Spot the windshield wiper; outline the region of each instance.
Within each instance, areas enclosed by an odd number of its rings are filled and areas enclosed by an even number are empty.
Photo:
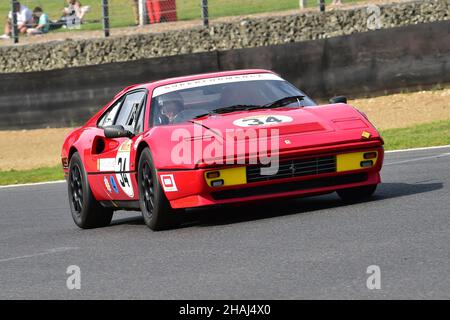
[[[258,108],[260,106],[252,105],[248,105],[241,104],[237,105],[233,105],[231,106],[218,108],[206,113],[195,116],[194,119],[195,119],[216,114],[221,114],[233,112],[235,111],[250,110],[254,108]]]
[[[282,107],[290,104],[294,102],[299,102],[304,99],[305,96],[301,95],[291,96],[285,97],[268,104],[260,106],[256,105],[249,105],[241,104],[229,106],[215,109],[207,113],[201,114],[194,117],[196,119],[215,114],[221,114],[228,113],[236,111],[249,110],[263,109],[274,108]]]
[[[300,106],[300,101],[302,101],[303,100],[305,96],[301,95],[296,95],[298,96],[290,96],[282,98],[271,103],[267,104],[263,106],[252,108],[253,109],[275,108],[282,107],[290,104],[294,102],[298,102]]]
[[[211,111],[212,112],[218,114],[233,112],[235,111],[248,110],[252,108],[258,107],[257,105],[253,105],[237,104],[239,105],[234,105],[226,107],[218,108]]]

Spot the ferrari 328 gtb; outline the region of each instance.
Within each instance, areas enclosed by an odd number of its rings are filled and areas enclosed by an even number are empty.
[[[264,70],[239,70],[174,78],[130,86],[119,93],[83,126],[74,130],[66,137],[62,150],[62,163],[67,181],[70,207],[74,221],[80,228],[91,228],[109,225],[115,210],[140,210],[148,227],[154,230],[170,227],[183,216],[185,209],[221,205],[266,201],[290,197],[301,197],[335,192],[345,200],[359,200],[371,196],[380,182],[380,172],[383,161],[383,141],[376,129],[362,112],[348,105],[345,97],[334,97],[329,104],[318,105],[304,93],[275,73]]]

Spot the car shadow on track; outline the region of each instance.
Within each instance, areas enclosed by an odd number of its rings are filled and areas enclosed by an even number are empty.
[[[298,198],[268,202],[248,204],[237,206],[225,206],[201,209],[193,209],[187,210],[183,218],[183,224],[178,228],[183,228],[195,226],[205,227],[217,225],[225,225],[255,220],[265,219],[294,214],[303,214],[321,210],[341,207],[363,203],[371,203],[406,196],[424,193],[438,190],[443,188],[443,184],[439,182],[435,183],[418,183],[414,184],[402,183],[384,183],[380,185],[374,196],[367,200],[349,202],[341,200],[335,193],[326,195],[304,198]],[[134,217],[115,220],[111,225],[139,225],[144,223],[142,217]]]

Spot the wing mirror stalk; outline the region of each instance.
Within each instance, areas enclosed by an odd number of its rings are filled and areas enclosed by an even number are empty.
[[[119,138],[124,137],[131,138],[135,135],[131,131],[127,130],[121,125],[112,125],[104,128],[104,134],[106,138]]]

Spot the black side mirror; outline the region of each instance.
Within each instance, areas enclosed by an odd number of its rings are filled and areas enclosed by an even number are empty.
[[[104,128],[104,134],[106,138],[115,138],[126,137],[130,138],[134,136],[134,134],[130,131],[126,130],[122,125],[112,125]]]
[[[331,104],[342,103],[346,104],[347,102],[347,97],[343,96],[338,96],[331,98],[329,101]]]

